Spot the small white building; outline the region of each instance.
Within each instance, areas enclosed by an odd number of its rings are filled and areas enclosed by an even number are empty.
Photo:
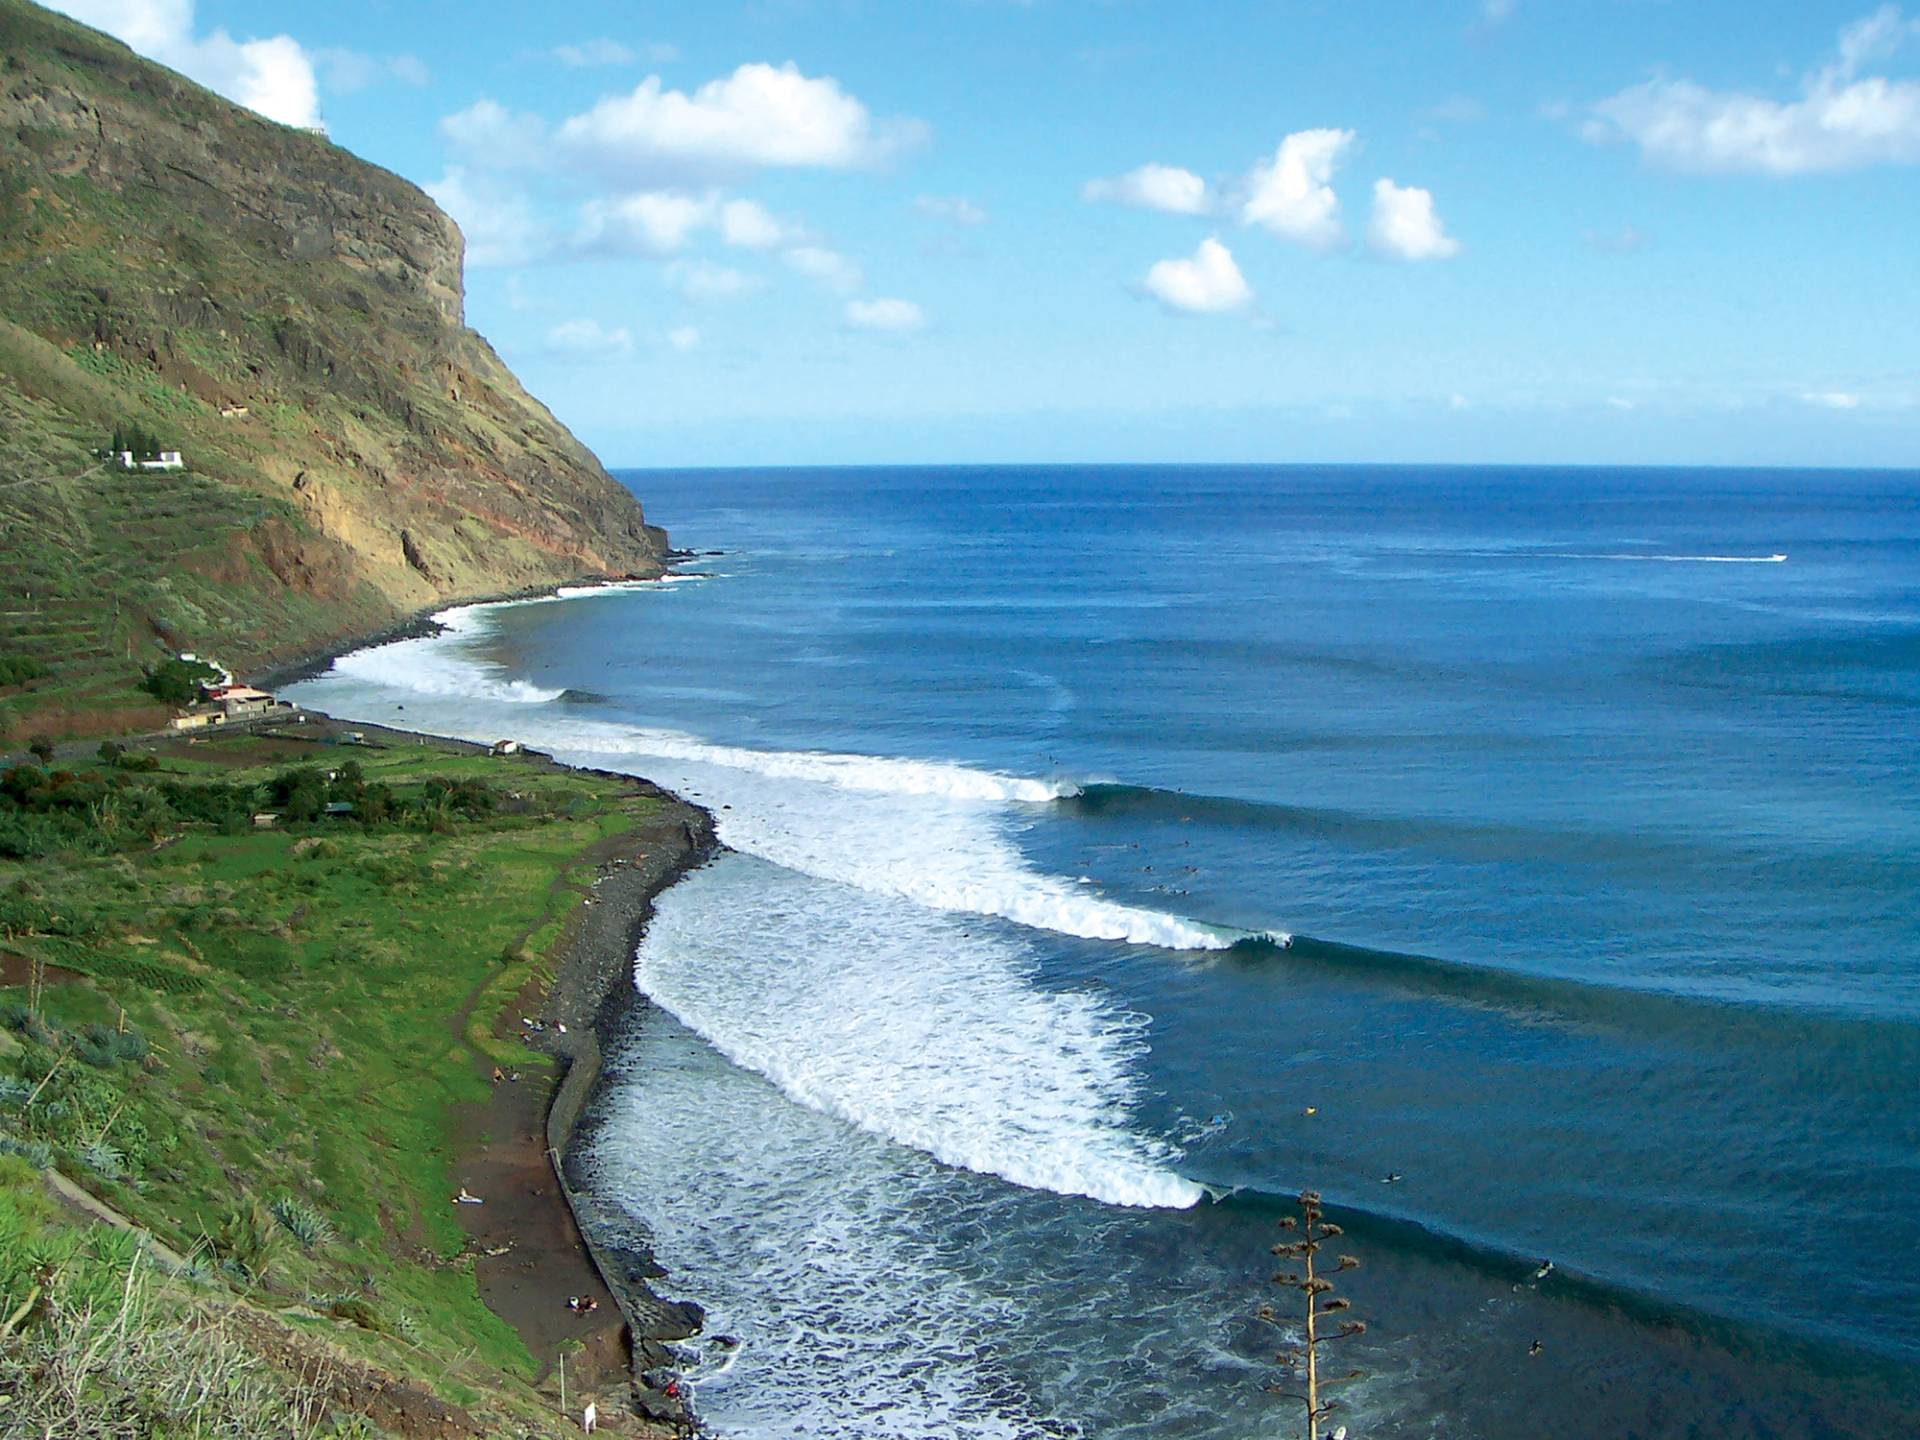
[[[142,470],[171,471],[184,469],[184,461],[180,451],[161,451],[157,459],[136,461],[132,451],[122,450],[117,455],[122,468],[130,470],[137,468]]]

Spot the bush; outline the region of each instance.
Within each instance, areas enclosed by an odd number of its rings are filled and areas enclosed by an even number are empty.
[[[230,1208],[222,1217],[214,1232],[207,1237],[210,1247],[217,1256],[246,1280],[256,1282],[264,1278],[271,1269],[278,1246],[273,1217],[257,1199],[250,1197]]]
[[[148,672],[140,687],[163,702],[184,707],[196,701],[200,684],[216,682],[221,678],[219,671],[202,662],[171,659]]]
[[[10,1136],[0,1136],[0,1154],[17,1157],[37,1172],[53,1168],[55,1156],[52,1147],[45,1142],[35,1139]]]
[[[47,667],[35,659],[19,656],[0,656],[0,686],[12,686],[25,684],[33,680],[43,678],[50,673]]]
[[[97,1023],[89,1026],[73,1043],[74,1057],[94,1067],[104,1069],[113,1067],[119,1061],[118,1042],[119,1038],[111,1027]]]
[[[333,1231],[330,1222],[314,1208],[289,1196],[282,1196],[274,1201],[270,1207],[273,1218],[287,1231],[304,1250],[311,1250],[331,1237]]]
[[[109,1179],[121,1179],[127,1172],[126,1157],[104,1140],[96,1140],[81,1147],[76,1156],[85,1166]]]

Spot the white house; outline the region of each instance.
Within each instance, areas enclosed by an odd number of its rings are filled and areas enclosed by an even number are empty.
[[[136,461],[132,451],[123,450],[118,453],[119,462],[124,469],[163,470],[168,471],[184,469],[184,461],[180,451],[161,451],[157,459]]]

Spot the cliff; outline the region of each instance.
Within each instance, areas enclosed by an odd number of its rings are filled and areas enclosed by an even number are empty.
[[[256,668],[382,628],[430,606],[591,576],[658,574],[666,544],[634,499],[514,377],[462,317],[462,239],[454,223],[414,186],[313,135],[263,120],[78,24],[20,0],[0,0],[0,657],[48,671],[25,690],[0,690],[0,732],[83,730],[130,722],[141,665],[177,648],[210,652],[241,668]],[[126,471],[94,455],[120,427],[135,427],[186,456],[186,471]]]

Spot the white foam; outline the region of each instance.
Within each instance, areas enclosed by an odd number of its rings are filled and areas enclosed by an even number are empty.
[[[355,651],[336,659],[329,673],[366,684],[427,695],[493,701],[516,705],[538,705],[557,700],[565,692],[507,676],[498,668],[471,655],[471,643],[485,630],[483,616],[494,604],[450,608],[432,617],[444,632]]]
[[[1247,937],[1246,933],[1102,897],[1065,878],[1041,873],[1031,866],[1010,838],[1011,804],[1044,802],[1076,792],[1073,783],[1016,777],[949,764],[866,756],[752,750],[715,745],[675,732],[628,730],[591,722],[564,723],[540,734],[561,754],[607,768],[637,771],[708,806],[716,815],[720,837],[728,846],[801,872],[938,910],[992,916],[1067,935],[1184,950],[1222,950]]]
[[[515,737],[574,761],[641,774],[713,808],[722,840],[734,848],[811,875],[945,911],[989,915],[1073,936],[1196,951],[1225,949],[1249,936],[1244,932],[1102,897],[1074,880],[1040,873],[1029,864],[1011,839],[1012,806],[1046,803],[1078,792],[1074,781],[1014,776],[941,761],[839,753],[762,750],[713,743],[684,733],[551,716],[514,715],[489,722],[464,705],[438,718],[450,732],[484,740],[509,724]],[[527,600],[457,607],[435,616],[447,633],[356,652],[337,660],[331,675],[310,687],[321,704],[334,677],[419,696],[539,706],[565,693],[507,677],[473,653],[473,640],[486,631],[488,612]],[[417,704],[408,721],[426,724]]]
[[[798,1102],[951,1165],[1033,1188],[1131,1207],[1188,1207],[1204,1192],[1171,1170],[1172,1151],[1131,1131],[1142,1023],[1089,994],[1048,992],[1033,984],[1033,958],[1005,931],[968,930],[964,922],[738,856],[727,856],[663,895],[637,956],[636,979],[643,990],[737,1065],[764,1076]]]
[[[602,582],[586,585],[564,585],[556,588],[551,598],[558,600],[570,600],[616,593],[644,592],[664,589],[679,585],[698,583],[725,576],[703,572],[666,573],[658,577]]]
[[[1596,553],[1590,554],[1564,553],[1555,558],[1591,560],[1702,564],[1774,564],[1785,563],[1788,557],[1783,552],[1763,556],[1747,555],[1675,555],[1628,553]]]
[[[1003,1358],[1020,1352],[1035,1314],[963,1258],[954,1236],[964,1230],[1000,1236],[1032,1219],[1019,1191],[977,1183],[781,1100],[763,1081],[724,1063],[667,1021],[649,1019],[637,1053],[613,1055],[608,1102],[586,1157],[588,1192],[645,1220],[622,1225],[617,1214],[601,1217],[616,1238],[646,1244],[671,1274],[669,1283],[704,1307],[707,1335],[727,1335],[734,1343],[717,1357],[697,1339],[677,1349],[695,1360],[684,1376],[704,1423],[734,1440],[905,1440],[1033,1440],[1081,1435],[1081,1426],[1054,1420]]]
[[[733,769],[775,779],[794,780],[849,791],[950,800],[1042,803],[1078,793],[1078,786],[1070,781],[1021,778],[944,762],[826,752],[765,751],[710,743],[679,732],[637,729],[624,732],[603,725],[594,740],[628,752]]]
[[[369,684],[416,725],[483,740],[505,732],[568,761],[644,775],[708,806],[724,842],[738,854],[667,893],[639,961],[642,986],[734,1063],[769,1078],[794,1100],[951,1164],[1028,1186],[1128,1206],[1191,1206],[1203,1192],[1168,1168],[1169,1153],[1128,1129],[1139,1027],[1087,995],[1055,995],[1037,988],[1018,931],[966,918],[985,915],[1069,935],[1190,950],[1222,950],[1243,933],[1108,899],[1077,880],[1038,872],[1013,838],[1036,806],[1075,792],[1071,782],[1015,776],[938,761],[718,745],[678,732],[613,724],[526,702],[535,688],[503,678],[471,645],[489,607],[469,607],[442,617],[450,634],[347,656],[330,676],[301,688],[315,704],[367,714]]]

